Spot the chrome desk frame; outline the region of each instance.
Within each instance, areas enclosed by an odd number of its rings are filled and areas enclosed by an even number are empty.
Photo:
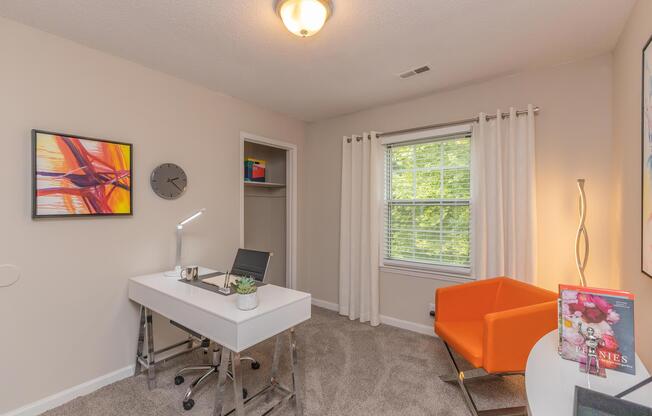
[[[264,394],[271,394],[275,389],[285,394],[281,399],[265,412],[265,415],[270,413],[288,401],[293,400],[296,416],[303,416],[302,383],[297,354],[295,329],[291,327],[289,331],[291,365],[292,385],[291,389],[281,384],[278,379],[278,367],[281,350],[281,334],[276,335],[276,338],[269,384],[256,393],[243,400],[242,389],[242,373],[239,353],[230,350],[222,346],[221,353],[216,398],[213,416],[228,416],[235,412],[235,416],[245,416],[245,404]],[[235,400],[235,408],[225,413],[224,402],[227,375],[230,362],[233,376],[233,385]]]
[[[158,362],[169,360],[180,355],[188,353],[200,347],[190,335],[187,340],[173,344],[154,352],[153,339],[153,319],[151,310],[141,305],[140,308],[140,317],[135,368],[135,376],[146,369],[148,374],[148,387],[150,390],[156,387],[156,372],[155,367]],[[159,360],[155,359],[158,355],[184,345],[188,347],[175,353],[169,354]]]
[[[291,389],[281,384],[278,379],[278,371],[283,333],[279,333],[276,337],[269,384],[256,393],[244,400],[242,392],[242,372],[240,358],[240,354],[222,346],[219,353],[220,357],[220,363],[218,375],[218,383],[213,416],[232,415],[245,416],[245,404],[264,394],[271,394],[275,389],[285,394],[280,400],[265,412],[266,415],[292,399],[296,416],[303,416],[302,383],[298,362],[295,329],[290,327],[289,331],[292,385]],[[146,368],[148,375],[148,386],[150,390],[156,387],[156,355],[187,344],[187,348],[179,352],[166,356],[163,361],[194,350],[200,346],[194,343],[192,337],[187,340],[166,347],[158,351],[154,351],[153,344],[153,322],[151,310],[141,305],[140,310],[140,316],[135,374],[137,375]],[[233,377],[233,384],[235,399],[235,408],[225,413],[224,402],[227,375],[230,367]]]

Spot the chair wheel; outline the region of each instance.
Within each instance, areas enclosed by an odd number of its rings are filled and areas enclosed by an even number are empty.
[[[179,385],[183,384],[185,380],[184,377],[179,375],[174,378],[174,381],[175,385]]]
[[[183,406],[186,411],[187,409],[187,411],[192,409],[195,403],[193,399],[189,399],[189,400],[183,402]]]
[[[255,361],[251,363],[251,368],[255,370],[259,369],[260,367],[260,363],[256,361]]]
[[[243,399],[246,399],[248,395],[248,392],[246,388],[243,388],[242,391],[243,395]]]

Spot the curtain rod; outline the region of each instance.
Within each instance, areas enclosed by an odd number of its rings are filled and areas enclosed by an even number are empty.
[[[423,126],[376,134],[379,139],[384,136],[388,136],[408,133],[438,128],[448,127],[463,124],[475,123],[479,122],[479,115],[478,117],[455,121]],[[485,116],[487,121],[493,119],[498,118],[496,114],[489,114]],[[527,114],[527,110],[517,110],[515,115],[523,115]],[[510,112],[504,112],[500,115],[503,119],[510,116]],[[363,136],[353,136],[346,141],[351,142],[351,138],[356,138],[357,141],[361,140]],[[533,108],[533,112],[536,116],[540,110],[538,106]]]
[[[449,122],[406,129],[377,134],[378,137],[394,135],[407,133],[431,129],[438,128],[453,126],[463,124],[467,124],[477,122],[479,122],[479,116],[477,117],[468,119]],[[487,121],[493,119],[497,118],[497,115],[489,114],[485,116]],[[527,114],[527,110],[520,110],[516,111],[516,115],[522,115]],[[511,116],[509,112],[501,113],[501,117],[504,118]],[[539,107],[534,107],[533,110],[534,114],[538,113],[540,109]]]

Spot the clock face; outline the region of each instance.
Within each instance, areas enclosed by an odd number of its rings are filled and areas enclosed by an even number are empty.
[[[150,179],[150,183],[153,190],[157,195],[165,199],[171,200],[179,197],[185,192],[187,185],[187,177],[182,168],[175,164],[171,163],[164,163],[155,168],[152,172]]]

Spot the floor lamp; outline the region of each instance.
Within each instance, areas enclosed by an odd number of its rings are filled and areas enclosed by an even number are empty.
[[[580,220],[576,235],[575,248],[575,256],[576,264],[579,274],[580,282],[583,287],[587,286],[586,278],[584,271],[588,260],[589,252],[589,240],[585,224],[587,204],[586,203],[586,198],[584,188],[585,179],[577,179],[577,184],[579,192],[579,208]],[[584,242],[584,249],[583,256],[580,250],[582,238]]]

